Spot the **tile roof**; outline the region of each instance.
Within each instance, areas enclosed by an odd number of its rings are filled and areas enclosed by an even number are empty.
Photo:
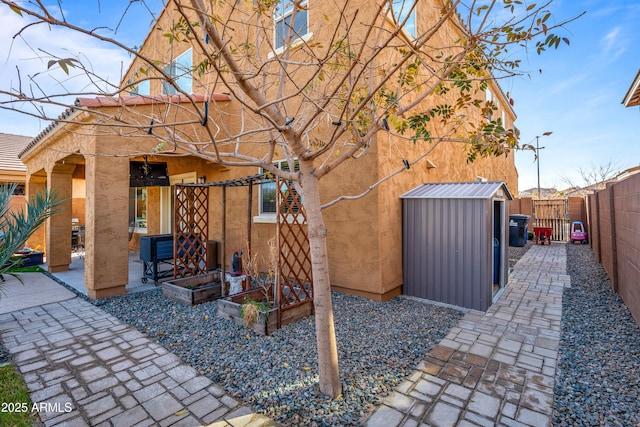
[[[0,133],[0,170],[17,171],[26,171],[26,167],[19,158],[18,155],[29,143],[33,138],[29,136],[15,135],[12,134]]]
[[[22,158],[25,154],[33,148],[46,136],[54,131],[60,123],[70,120],[69,117],[79,111],[95,108],[108,107],[146,105],[154,105],[161,104],[194,102],[199,103],[206,100],[213,101],[230,101],[232,97],[228,94],[218,93],[213,93],[209,95],[199,94],[194,94],[187,96],[181,94],[173,95],[160,95],[150,96],[130,95],[118,97],[109,97],[77,98],[74,103],[74,106],[68,108],[59,116],[57,121],[54,121],[31,141],[23,150],[19,152],[18,157]]]

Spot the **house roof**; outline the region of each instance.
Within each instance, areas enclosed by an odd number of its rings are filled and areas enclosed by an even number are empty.
[[[419,186],[400,196],[401,199],[488,199],[494,196],[501,189],[510,201],[512,197],[504,182],[463,182],[461,183],[427,183]]]
[[[118,97],[109,97],[77,98],[74,103],[74,106],[68,108],[54,121],[31,141],[17,156],[21,158],[29,151],[33,148],[46,136],[54,131],[60,123],[68,122],[73,114],[79,111],[96,108],[107,107],[146,105],[171,104],[193,102],[199,103],[206,101],[230,101],[232,97],[228,94],[217,93],[213,93],[209,95],[199,94],[194,94],[187,96],[181,94],[171,95],[142,96],[138,95],[130,95]]]
[[[640,69],[634,79],[622,102],[625,107],[629,107],[640,106]]]
[[[11,171],[26,171],[26,167],[19,159],[18,154],[28,145],[32,138],[31,136],[14,135],[12,134],[0,133],[0,169]]]

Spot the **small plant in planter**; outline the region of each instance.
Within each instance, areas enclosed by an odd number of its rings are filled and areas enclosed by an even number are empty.
[[[277,268],[277,248],[274,237],[268,241],[269,253],[266,262],[267,272],[260,272],[258,262],[258,253],[248,256],[250,252],[247,247],[243,254],[243,274],[247,275],[251,289],[237,294],[233,294],[226,298],[218,300],[218,316],[232,320],[237,324],[241,324],[263,335],[268,335],[276,329],[278,321],[278,313],[273,301],[275,279]]]
[[[245,327],[251,327],[252,324],[257,322],[261,314],[269,311],[272,307],[270,303],[262,301],[257,301],[249,297],[248,297],[241,307],[240,313],[242,318],[243,318]],[[269,318],[265,316],[265,322],[269,323],[268,322]]]

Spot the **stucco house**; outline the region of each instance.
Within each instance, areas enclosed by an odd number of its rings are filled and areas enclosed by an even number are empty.
[[[186,94],[178,93],[159,78],[141,74],[140,61],[134,60],[121,83],[129,93],[118,97],[81,98],[54,123],[30,142],[20,155],[27,168],[28,193],[43,188],[55,189],[63,198],[77,198],[74,180],[83,180],[84,214],[81,221],[86,227],[85,283],[90,297],[99,298],[124,293],[127,280],[127,249],[137,249],[139,236],[171,233],[174,213],[172,185],[179,183],[208,183],[232,180],[263,173],[257,166],[229,167],[176,150],[158,149],[159,122],[170,115],[174,123],[189,123],[175,128],[181,138],[199,141],[211,138],[203,127],[193,125],[194,120],[201,120],[194,108],[208,102],[208,120],[221,129],[240,126],[241,100],[226,93],[212,72],[196,79],[194,71],[204,58],[198,50],[207,44],[171,43],[165,32],[155,28],[174,28],[181,18],[170,1],[140,49],[140,54],[160,60],[171,73],[181,68],[191,71],[175,76],[175,82]],[[423,183],[448,182],[503,181],[512,194],[517,194],[517,174],[513,154],[468,162],[464,147],[456,142],[443,142],[435,147],[426,159],[381,184],[362,198],[342,201],[323,210],[328,232],[329,263],[332,287],[336,290],[380,300],[390,299],[402,292],[402,212],[401,195]],[[243,248],[249,231],[255,251],[261,251],[275,232],[274,187],[261,185],[250,209],[251,227],[247,227],[247,192],[240,189],[226,192],[226,223],[224,231],[219,222],[222,196],[220,188],[212,188],[209,199],[209,239],[220,240],[225,232],[228,243],[226,253],[218,253],[217,264],[228,263],[232,252]],[[425,148],[400,140],[387,132],[375,135],[365,155],[342,165],[320,182],[323,203],[342,195],[357,195],[403,164],[403,160],[421,154]],[[68,237],[71,233],[72,205],[68,205],[50,219],[42,232],[33,239],[43,239],[46,233],[47,262],[50,272],[68,269],[71,259]],[[296,19],[296,34],[302,42],[327,42],[322,16],[329,20],[335,10],[333,3],[309,1],[305,10]],[[512,127],[516,116],[500,87],[490,80],[483,96],[494,101],[506,127]],[[437,14],[430,2],[419,2],[411,21],[419,29],[428,27]],[[132,177],[140,167],[157,169],[156,180],[133,186]],[[285,48],[275,31],[273,43],[264,43],[265,57],[277,55]],[[441,37],[456,40],[455,26],[443,28]],[[275,28],[287,20],[286,13],[273,16]],[[369,1],[362,0],[362,10],[370,13]],[[125,123],[138,123],[138,128]]]

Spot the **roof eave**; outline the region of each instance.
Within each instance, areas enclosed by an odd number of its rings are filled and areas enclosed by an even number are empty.
[[[629,107],[640,106],[640,69],[634,79],[622,102],[625,107]]]

